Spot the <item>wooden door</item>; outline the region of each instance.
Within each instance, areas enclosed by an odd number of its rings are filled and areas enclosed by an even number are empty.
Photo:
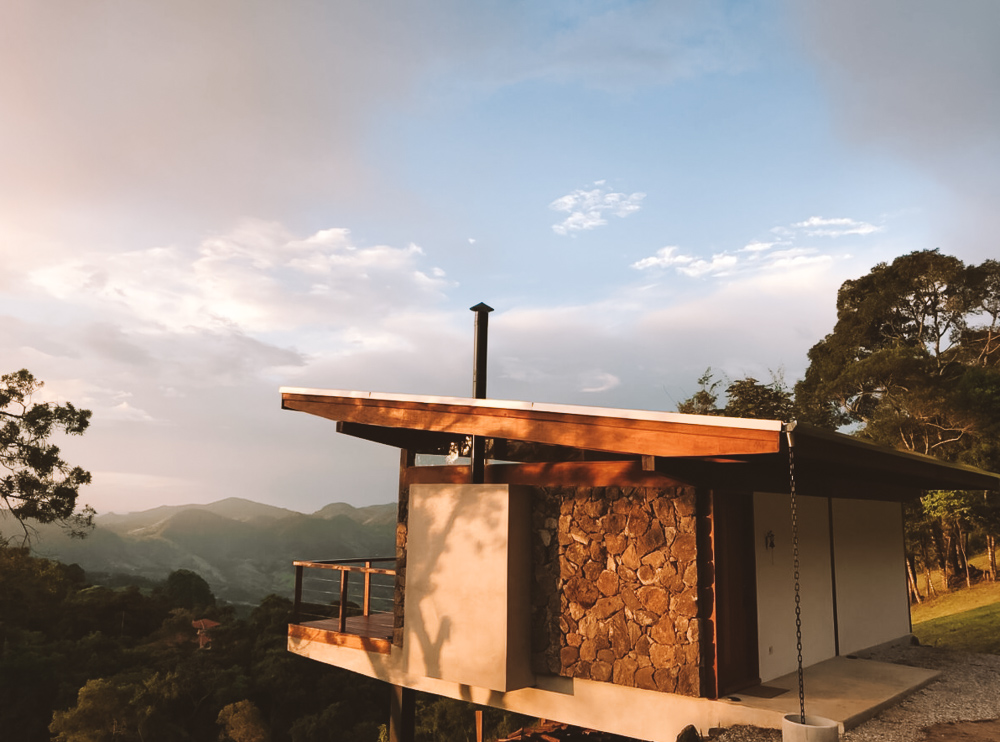
[[[713,497],[713,534],[715,565],[716,639],[717,687],[719,696],[724,696],[744,688],[759,684],[756,575],[753,506],[753,497],[751,493],[714,492]]]

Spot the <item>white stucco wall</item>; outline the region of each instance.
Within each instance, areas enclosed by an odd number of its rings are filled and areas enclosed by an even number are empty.
[[[760,676],[763,682],[794,671],[797,665],[792,534],[789,495],[755,493],[754,500],[755,551],[757,568],[757,598]],[[801,610],[804,664],[809,665],[835,655],[832,586],[827,499],[799,496],[797,500],[800,564]],[[767,532],[773,533],[774,549],[767,548]]]
[[[909,611],[906,591],[902,515],[902,507],[900,503],[838,499],[833,502],[834,540],[836,563],[837,597],[840,649],[842,655],[901,637],[910,632]]]
[[[525,488],[497,484],[463,485],[437,484],[410,487],[403,639],[405,673],[500,691],[532,685],[534,678],[530,668],[530,494]]]

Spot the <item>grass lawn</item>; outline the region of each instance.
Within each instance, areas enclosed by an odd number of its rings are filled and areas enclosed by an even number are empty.
[[[955,614],[943,616],[913,625],[913,632],[922,644],[951,649],[980,653],[1000,654],[1000,604],[990,604]]]
[[[969,588],[962,588],[910,607],[914,633],[922,644],[972,652],[1000,654],[1000,583],[984,581]]]

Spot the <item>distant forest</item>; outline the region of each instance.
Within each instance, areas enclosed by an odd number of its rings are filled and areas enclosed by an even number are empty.
[[[31,556],[26,548],[0,547],[0,729],[6,742],[177,742],[191,740],[242,742],[375,742],[386,739],[389,704],[387,684],[297,656],[285,649],[292,602],[283,597],[267,596],[254,609],[239,611],[216,600],[207,582],[192,570],[176,570],[159,582],[116,578],[117,587],[93,584],[81,567]],[[418,699],[417,739],[428,742],[474,741],[474,706],[424,695]],[[526,719],[485,708],[486,739],[501,737],[527,723]],[[217,625],[200,641],[199,626]]]

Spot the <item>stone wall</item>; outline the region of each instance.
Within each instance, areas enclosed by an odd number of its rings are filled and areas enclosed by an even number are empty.
[[[534,670],[692,696],[701,695],[703,667],[700,637],[702,622],[698,617],[698,576],[694,488],[681,487],[661,489],[604,487],[598,488],[537,488],[533,511],[533,555],[535,575],[532,598]]]

